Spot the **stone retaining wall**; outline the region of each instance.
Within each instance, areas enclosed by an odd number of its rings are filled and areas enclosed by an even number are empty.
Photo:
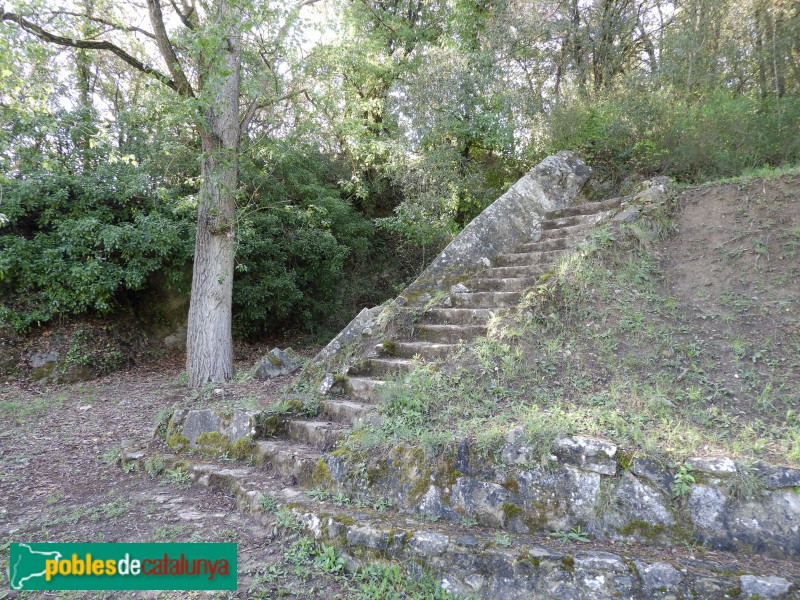
[[[594,538],[663,544],[700,543],[716,549],[769,555],[775,557],[800,556],[800,470],[759,464],[749,465],[726,458],[690,458],[684,463],[683,472],[693,479],[680,494],[675,487],[677,468],[670,468],[652,459],[623,457],[613,443],[579,436],[567,436],[556,440],[551,457],[544,465],[532,459],[534,450],[525,443],[522,427],[511,429],[497,461],[489,459],[465,441],[434,459],[426,458],[421,450],[398,445],[385,459],[367,458],[352,456],[341,450],[325,457],[332,488],[354,492],[367,483],[373,493],[393,499],[402,511],[436,520],[475,521],[482,525],[519,533],[566,532],[578,526]]]
[[[633,458],[623,455],[614,443],[580,436],[565,436],[556,440],[544,465],[527,442],[523,427],[511,428],[502,447],[484,454],[468,442],[457,443],[434,458],[426,457],[420,448],[398,445],[385,456],[352,453],[343,449],[324,455],[314,477],[314,484],[333,492],[360,495],[368,485],[371,495],[392,499],[400,511],[426,519],[456,522],[474,521],[483,526],[516,533],[566,532],[578,526],[595,539],[610,539],[662,545],[701,543],[715,549],[762,554],[779,558],[800,556],[800,470],[757,463],[751,465],[725,457],[691,458],[682,463],[683,471],[694,480],[679,494],[675,486],[679,465],[668,466],[650,458]],[[278,434],[287,415],[237,409],[226,415],[207,410],[177,411],[166,434],[192,448],[200,437],[216,433],[228,440],[231,447],[245,448],[249,440]]]

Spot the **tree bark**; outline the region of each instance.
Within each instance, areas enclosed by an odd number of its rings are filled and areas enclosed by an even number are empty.
[[[209,103],[205,113],[205,123],[200,127],[203,153],[202,164],[202,186],[199,199],[195,252],[187,336],[187,370],[189,387],[198,387],[210,382],[226,381],[233,377],[232,322],[232,291],[234,271],[235,231],[235,203],[238,184],[238,158],[241,136],[239,121],[240,72],[241,68],[240,40],[232,10],[227,2],[217,2],[217,23],[227,23],[226,39],[222,45],[221,55],[208,58],[218,66],[214,70],[218,77],[207,81],[204,90],[209,96]]]

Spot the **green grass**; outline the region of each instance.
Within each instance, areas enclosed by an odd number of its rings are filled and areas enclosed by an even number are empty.
[[[734,177],[726,177],[708,180],[701,183],[678,183],[674,184],[680,188],[712,187],[723,184],[748,184],[757,179],[775,179],[787,175],[796,175],[800,174],[800,165],[790,165],[781,167],[773,167],[765,166],[753,168],[747,168],[743,170],[742,174]]]

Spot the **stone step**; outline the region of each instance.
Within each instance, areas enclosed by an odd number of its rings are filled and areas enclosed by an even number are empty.
[[[459,293],[451,295],[451,300],[454,307],[459,308],[483,308],[498,309],[511,307],[517,304],[521,296],[521,292],[472,292],[468,293]]]
[[[323,451],[332,449],[348,428],[342,424],[329,421],[317,421],[292,419],[286,422],[286,434],[289,439],[297,441]]]
[[[260,440],[256,442],[256,456],[278,476],[291,478],[299,485],[312,486],[313,475],[322,457],[321,451],[308,445],[300,444],[295,441],[277,439],[273,440]]]
[[[450,308],[435,308],[427,311],[421,317],[421,322],[433,324],[450,324],[473,325],[485,325],[496,312],[490,309]]]
[[[540,263],[535,263],[531,265],[510,266],[494,267],[483,272],[481,275],[487,278],[520,278],[535,279],[542,274],[551,268],[551,264],[544,265]]]
[[[540,252],[525,252],[521,251],[498,255],[495,259],[495,266],[492,268],[508,266],[529,266],[540,265],[544,266],[542,273],[546,270],[560,258],[569,253],[570,250],[564,249],[555,250]]]
[[[322,415],[332,421],[344,424],[351,427],[368,420],[370,415],[374,413],[376,407],[372,404],[367,404],[341,399],[326,399],[322,405]]]
[[[384,353],[399,357],[411,358],[419,356],[426,360],[433,360],[444,359],[454,352],[457,346],[453,344],[443,344],[418,341],[412,342],[392,342],[388,344],[379,345],[378,349]]]
[[[393,377],[411,370],[416,365],[412,359],[391,357],[389,358],[367,358],[354,372],[355,375],[373,376],[378,376],[382,378]]]
[[[349,395],[364,402],[370,402],[374,403],[380,401],[378,391],[386,382],[381,380],[363,377],[348,377],[346,385],[346,389]]]
[[[475,338],[486,334],[487,329],[485,325],[420,325],[418,329],[418,339],[432,342],[457,343],[460,341],[469,341]]]
[[[545,218],[552,220],[567,217],[582,215],[588,215],[595,214],[602,211],[609,211],[620,207],[623,197],[618,197],[598,202],[590,202],[553,211],[547,213]]]
[[[272,524],[272,517],[264,512],[264,497],[288,507],[309,535],[342,551],[351,566],[365,566],[375,559],[387,559],[424,568],[452,593],[483,599],[522,598],[545,598],[557,600],[604,600],[623,597],[630,600],[685,599],[721,600],[734,597],[797,600],[800,580],[796,562],[750,557],[719,551],[696,558],[695,553],[676,549],[666,553],[647,544],[580,543],[575,541],[554,542],[552,538],[511,533],[444,520],[435,523],[391,510],[378,511],[367,501],[348,503],[312,496],[274,479],[267,471],[212,461],[188,465],[193,484],[205,486],[235,497],[238,508],[253,516],[255,526]],[[310,478],[324,480],[322,469]]]
[[[556,250],[570,250],[575,248],[587,237],[583,235],[572,236],[546,240],[535,242],[530,242],[522,244],[515,249],[515,253],[519,253],[542,252]]]
[[[543,227],[539,241],[551,239],[557,239],[561,237],[565,237],[579,235],[587,235],[603,220],[601,219],[588,223],[569,226],[561,226],[553,228],[543,228],[549,223],[554,223],[552,222],[546,222],[542,224]]]
[[[523,291],[532,286],[536,282],[535,278],[529,277],[512,277],[508,278],[498,277],[490,277],[487,272],[485,277],[478,278],[470,280],[467,285],[471,291],[479,292],[484,291]]]

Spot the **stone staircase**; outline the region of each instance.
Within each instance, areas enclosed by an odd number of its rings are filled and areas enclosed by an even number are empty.
[[[359,408],[367,411],[378,399],[377,391],[387,379],[409,371],[415,364],[414,359],[431,362],[443,360],[452,355],[460,342],[467,343],[487,333],[489,320],[517,304],[525,290],[533,286],[539,276],[552,268],[556,261],[574,250],[589,234],[594,227],[608,218],[620,206],[622,199],[616,198],[552,211],[546,214],[538,239],[526,241],[511,251],[497,256],[490,267],[485,268],[452,289],[443,305],[430,308],[421,314],[410,339],[387,340],[379,344],[361,364],[349,371],[346,388],[351,399],[350,404],[359,403]]]
[[[357,367],[351,367],[344,381],[345,396],[326,396],[322,402],[320,413],[312,419],[289,417],[277,431],[270,432],[270,439],[256,441],[260,457],[273,466],[276,473],[302,486],[311,486],[315,467],[325,452],[333,449],[340,438],[354,426],[375,417],[381,387],[389,379],[410,371],[418,361],[432,362],[445,360],[454,353],[460,343],[466,343],[487,333],[489,319],[516,305],[525,290],[534,284],[537,277],[553,267],[557,260],[574,250],[598,224],[609,218],[620,205],[622,198],[616,198],[557,210],[546,214],[539,239],[525,242],[511,252],[497,256],[492,266],[484,269],[462,282],[462,287],[452,290],[443,305],[430,308],[421,314],[411,339],[389,340],[377,345]]]

